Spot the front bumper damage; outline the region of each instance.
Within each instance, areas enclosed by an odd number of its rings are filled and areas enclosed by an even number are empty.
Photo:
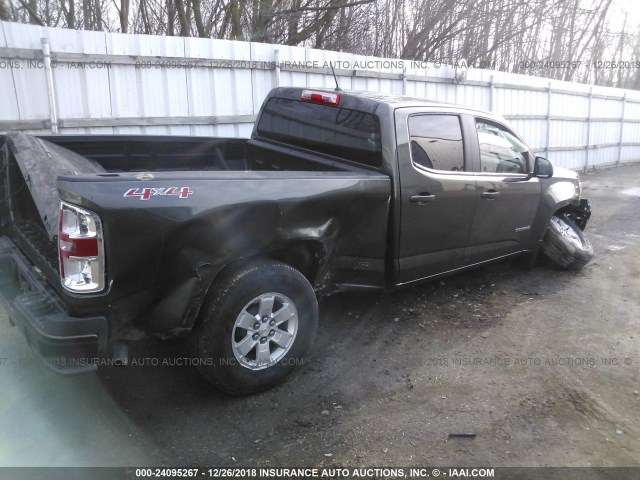
[[[591,215],[591,207],[590,203],[588,199],[581,199],[578,206],[574,207],[573,212],[574,220],[577,226],[582,230],[584,230]]]

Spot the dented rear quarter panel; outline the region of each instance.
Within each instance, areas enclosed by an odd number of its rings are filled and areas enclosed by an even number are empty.
[[[311,281],[319,293],[357,287],[384,288],[387,229],[391,190],[389,176],[374,172],[217,172],[157,172],[148,180],[139,180],[139,175],[126,173],[110,176],[83,175],[58,178],[60,199],[96,212],[102,218],[106,252],[107,290],[88,301],[87,296],[66,295],[66,302],[76,315],[87,315],[97,311],[109,310],[112,336],[126,336],[129,327],[171,335],[191,328],[211,282],[224,267],[244,259],[264,256],[302,244],[312,247],[316,255],[318,267]],[[165,195],[151,196],[148,200],[123,196],[130,188],[152,188],[189,187],[193,193],[186,198]]]

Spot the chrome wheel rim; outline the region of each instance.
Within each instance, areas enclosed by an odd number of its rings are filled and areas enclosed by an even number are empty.
[[[256,297],[246,304],[236,319],[233,328],[231,339],[232,350],[236,359],[243,367],[253,370],[261,370],[272,366],[283,358],[290,350],[294,342],[298,329],[298,313],[294,304],[288,297],[282,294],[271,292]]]
[[[560,218],[556,217],[552,217],[551,221],[562,235],[580,248],[582,246],[582,242],[580,238],[574,230],[565,222]]]

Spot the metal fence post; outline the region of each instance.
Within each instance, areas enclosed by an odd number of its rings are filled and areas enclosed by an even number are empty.
[[[587,122],[587,133],[586,152],[586,156],[584,170],[584,174],[588,171],[591,148],[590,144],[591,142],[591,122],[592,112],[593,90],[593,86],[590,86],[589,95],[588,111]]]
[[[551,119],[551,81],[549,81],[547,88],[547,105],[546,128],[545,151],[545,157],[548,158],[550,153],[550,141]]]
[[[622,108],[620,122],[620,128],[618,146],[618,156],[616,162],[616,167],[619,167],[621,161],[622,153],[623,136],[625,113],[626,100],[627,96],[627,92],[624,93],[622,100]]]
[[[51,133],[56,134],[58,133],[58,126],[56,105],[55,98],[55,90],[53,80],[51,62],[50,45],[47,38],[41,38],[42,51],[43,55],[43,60],[46,78],[48,98],[49,102],[50,120],[50,127]]]
[[[403,69],[401,79],[402,77],[402,94],[405,95],[406,95],[407,89],[407,80],[406,65]]]
[[[275,86],[278,87],[280,86],[280,70],[279,53],[279,49],[274,49],[274,54],[275,64],[274,68],[275,72]]]
[[[494,113],[494,75],[490,75],[489,88],[489,110]]]

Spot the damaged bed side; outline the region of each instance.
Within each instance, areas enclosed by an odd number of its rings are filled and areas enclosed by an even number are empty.
[[[2,145],[0,196],[0,226],[2,234],[0,239],[0,300],[7,311],[10,322],[21,330],[29,346],[53,369],[62,373],[77,373],[94,370],[94,365],[82,364],[70,365],[69,358],[95,358],[107,349],[107,319],[103,316],[88,316],[79,321],[71,320],[59,292],[57,241],[59,200],[55,180],[59,175],[78,174],[83,171],[100,172],[100,167],[77,155],[68,155],[55,145],[45,146],[34,137],[19,134],[7,136]],[[41,162],[43,151],[52,162]]]
[[[385,263],[391,182],[386,175],[368,171],[210,171],[106,172],[100,164],[48,141],[23,134],[11,134],[3,141],[0,258],[0,298],[13,322],[20,327],[32,348],[55,370],[70,374],[95,368],[90,364],[61,365],[68,358],[94,358],[109,354],[118,340],[135,340],[151,334],[162,338],[190,334],[213,280],[230,266],[261,257],[287,263],[302,272],[318,292],[385,287]],[[60,280],[60,213],[61,203],[97,216],[103,236],[104,288],[86,293],[69,291]],[[147,198],[127,192],[154,192]],[[169,193],[187,191],[183,196]]]

